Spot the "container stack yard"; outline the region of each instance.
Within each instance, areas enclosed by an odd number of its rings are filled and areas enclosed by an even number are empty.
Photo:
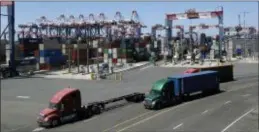
[[[89,70],[89,65],[96,64],[98,68],[100,63],[107,63],[111,67],[121,64],[125,64],[143,60],[148,60],[148,55],[145,59],[137,54],[144,51],[145,51],[146,45],[151,42],[146,41],[146,37],[141,39],[141,28],[145,27],[139,20],[138,12],[132,10],[131,18],[127,21],[120,12],[116,12],[114,19],[108,21],[108,19],[103,12],[98,15],[91,14],[87,17],[80,15],[76,17],[72,15],[69,16],[61,15],[55,20],[50,20],[43,16],[38,19],[36,23],[19,25],[20,31],[18,35],[20,48],[22,57],[35,57],[38,61],[37,66],[39,70],[48,70],[62,66],[75,65],[87,65]]]

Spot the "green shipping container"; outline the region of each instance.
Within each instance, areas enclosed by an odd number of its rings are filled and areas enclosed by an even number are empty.
[[[108,49],[105,49],[102,51],[106,54],[108,54]]]
[[[133,49],[121,49],[121,53],[123,54],[128,53],[133,53]]]

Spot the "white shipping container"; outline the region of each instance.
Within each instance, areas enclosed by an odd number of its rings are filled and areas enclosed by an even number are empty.
[[[117,59],[118,64],[119,63],[122,63],[122,59]]]
[[[108,59],[109,63],[111,62],[112,64],[112,59],[110,58]]]
[[[96,40],[93,41],[93,46],[94,48],[98,48],[98,41]]]
[[[158,46],[157,41],[154,41],[154,48],[157,48]]]
[[[108,53],[111,54],[112,54],[112,49],[108,49]]]
[[[108,58],[108,54],[104,54],[104,58]]]
[[[39,50],[44,50],[44,44],[39,44]]]
[[[62,49],[62,54],[65,55],[66,53],[66,49]]]
[[[64,44],[62,44],[62,49],[65,49],[66,47],[66,45]]]
[[[122,59],[122,63],[125,64],[127,63],[127,60],[126,59]]]
[[[98,52],[101,53],[103,52],[102,48],[98,48]]]
[[[77,44],[73,44],[73,47],[76,48],[79,46]]]
[[[117,53],[113,53],[113,58],[118,58],[118,57]]]
[[[44,57],[40,57],[40,64],[44,64],[45,62],[45,58]]]
[[[108,63],[108,59],[104,59],[104,63]]]
[[[113,48],[113,53],[118,53],[118,48]]]

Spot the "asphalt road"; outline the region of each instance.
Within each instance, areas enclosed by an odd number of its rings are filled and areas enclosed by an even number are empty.
[[[47,106],[49,98],[58,90],[68,86],[81,89],[83,100],[87,102],[106,99],[134,92],[147,92],[154,81],[161,78],[182,72],[186,68],[146,68],[138,70],[134,70],[124,75],[124,79],[122,82],[108,81],[97,81],[77,80],[55,79],[31,78],[10,79],[1,81],[1,131],[11,132],[12,131],[59,131],[118,131],[122,130],[129,131],[154,131],[156,130],[171,131],[178,125],[177,129],[187,131],[197,129],[203,131],[210,130],[219,131],[225,127],[248,110],[256,107],[258,100],[258,94],[257,90],[258,84],[258,69],[257,64],[237,64],[235,67],[235,75],[239,76],[239,80],[229,83],[225,83],[220,86],[227,92],[192,101],[176,106],[159,111],[153,111],[145,110],[142,104],[130,104],[122,102],[120,107],[103,113],[90,119],[72,124],[68,124],[54,129],[46,130],[37,127],[36,120],[37,115],[41,109]],[[240,129],[245,129],[252,125],[244,126],[237,125],[228,129],[234,131]],[[245,122],[252,122],[250,118],[248,119],[244,118]],[[258,128],[254,123],[253,128]],[[205,114],[200,114],[206,110]],[[223,104],[230,101],[227,105]],[[203,124],[206,124],[205,128]]]

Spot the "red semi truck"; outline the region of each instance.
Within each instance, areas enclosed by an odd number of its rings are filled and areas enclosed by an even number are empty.
[[[56,93],[50,100],[48,108],[46,108],[41,111],[37,120],[38,125],[44,127],[54,127],[64,123],[71,122],[83,119],[88,118],[96,114],[100,114],[105,108],[105,105],[111,103],[119,101],[124,100],[124,99],[130,102],[140,102],[144,100],[145,94],[143,93],[134,93],[115,98],[110,99],[108,100],[100,101],[89,103],[85,105],[82,105],[81,97],[81,93],[79,89],[71,88],[64,88]]]

